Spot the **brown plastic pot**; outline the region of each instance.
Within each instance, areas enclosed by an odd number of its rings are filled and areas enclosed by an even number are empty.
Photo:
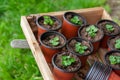
[[[120,30],[119,25],[115,22],[111,20],[105,19],[101,19],[103,20],[98,21],[96,25],[101,28],[100,24],[104,22],[110,23],[116,25],[116,27],[119,31],[118,33],[114,34],[106,34],[104,31],[104,36],[102,40],[101,39],[100,47],[104,48],[108,48],[107,43],[107,41],[110,37],[118,35],[120,32]]]
[[[46,15],[41,16],[36,19],[36,23],[38,28],[38,39],[39,37],[42,33],[43,33],[47,31],[56,31],[60,30],[61,26],[62,28],[62,24],[61,20],[54,16]],[[49,29],[45,27],[39,23],[40,20],[44,20],[44,19],[43,16],[50,16],[52,19],[58,21],[59,25],[58,26],[57,25],[55,29]]]
[[[111,40],[114,41],[115,41],[115,38],[120,38],[119,35],[118,36],[114,36],[108,39],[107,43],[108,47],[108,51],[113,50],[120,50],[118,49],[115,48],[115,44],[111,45]]]
[[[48,31],[44,33],[40,36],[39,40],[41,44],[40,46],[42,51],[43,52],[47,62],[50,63],[51,63],[52,59],[52,56],[56,53],[60,51],[61,51],[61,50],[66,44],[66,38],[64,37],[65,36],[60,33],[55,31]],[[43,40],[47,37],[52,35],[57,35],[61,36],[64,40],[64,44],[58,47],[51,48],[53,47],[46,45],[41,41]]]
[[[112,50],[108,52],[107,52],[104,57],[104,60],[107,65],[111,66],[114,72],[120,76],[120,68],[116,68],[112,66],[111,65],[109,61],[110,60],[105,59],[108,58],[106,57],[117,52],[118,53],[120,53],[120,50]]]
[[[66,45],[68,50],[69,51],[74,54],[78,56],[80,58],[82,66],[83,68],[85,65],[88,57],[93,51],[93,46],[91,42],[87,40],[77,37],[75,37],[70,39],[69,39]],[[73,40],[75,40],[79,42],[85,41],[89,43],[90,47],[89,46],[90,50],[90,53],[88,54],[84,54],[86,53],[82,54],[76,53],[75,51],[70,48],[69,43]]]
[[[101,30],[102,34],[101,38],[100,39],[95,41],[90,40],[88,41],[92,42],[93,48],[94,48],[93,53],[97,53],[96,52],[99,48],[100,42],[104,36],[104,34],[102,30],[95,25],[97,28]],[[78,37],[83,38],[84,39],[83,37],[81,36],[81,32],[84,28],[89,26],[90,25],[86,25],[84,26],[79,28],[78,33]],[[85,39],[86,40],[87,40],[89,39]]]
[[[120,76],[116,74],[116,73],[112,71],[108,79],[109,80],[120,80]]]
[[[80,67],[74,71],[70,72],[69,72],[58,67],[55,63],[55,59],[57,55],[61,54],[61,52],[57,53],[53,56],[52,61],[53,68],[53,72],[55,80],[72,80],[75,74],[80,68],[82,66],[78,66]],[[81,64],[81,62],[77,63],[80,64]],[[73,54],[72,53],[72,55],[73,55]]]
[[[77,37],[77,32],[80,26],[81,28],[82,26],[87,24],[86,19],[82,16],[74,12],[67,12],[65,13],[64,13],[63,17],[63,21],[62,32],[64,36],[68,39],[72,38],[73,37]],[[72,14],[74,17],[74,15],[78,16],[82,19],[83,23],[82,25],[78,25],[74,24],[68,20],[66,19],[66,15],[69,15],[67,14]]]

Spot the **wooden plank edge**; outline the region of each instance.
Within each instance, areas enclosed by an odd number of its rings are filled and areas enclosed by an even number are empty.
[[[112,20],[112,19],[106,10],[105,9],[103,10],[102,19],[107,19]]]
[[[84,12],[88,13],[87,12],[97,11],[98,14],[99,11],[103,11],[105,9],[102,7],[96,7],[92,8],[82,9],[70,10],[63,11],[53,12],[44,13],[34,14],[30,14],[34,16],[35,14],[35,16],[38,15],[53,15],[55,16],[64,15],[62,14],[68,11],[70,11],[78,13],[86,13]]]
[[[21,19],[21,26],[25,36],[26,36],[26,38],[31,49],[34,57],[40,70],[42,75],[44,79],[45,80],[54,80],[54,78],[52,72],[51,72],[49,67],[47,63],[41,50],[38,43],[37,42],[34,36],[29,24],[25,16],[22,16]]]

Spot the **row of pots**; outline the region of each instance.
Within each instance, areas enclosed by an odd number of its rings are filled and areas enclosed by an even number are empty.
[[[87,22],[84,17],[76,13],[72,12],[66,12],[63,16],[63,24],[62,21],[55,17],[46,15],[38,17],[36,21],[36,23],[38,27],[38,38],[40,43],[41,43],[40,47],[43,52],[47,62],[50,63],[52,62],[54,67],[53,71],[55,75],[58,79],[69,80],[74,76],[74,72],[78,70],[81,66],[85,66],[86,61],[89,54],[94,53],[98,50],[99,46],[105,48],[107,48],[107,41],[111,36],[115,36],[120,33],[120,30],[119,25],[114,22],[110,20],[102,20],[98,21],[96,25],[87,25]],[[62,58],[61,59],[56,61],[56,63],[54,61],[56,60],[54,60],[59,53],[62,57],[62,53],[64,57],[65,56],[66,59],[72,62],[67,62],[70,63],[71,63],[78,66],[79,67],[72,72],[71,71],[64,71],[59,68],[68,68],[68,70],[70,70],[69,67],[65,66],[61,66],[60,64],[57,64],[61,67],[57,67],[56,65],[58,62],[62,64]],[[106,30],[105,27],[106,27],[111,30],[111,32],[107,31],[104,30]],[[68,56],[73,58],[69,58],[66,56]],[[66,64],[64,65],[70,65],[68,64],[64,63]],[[78,63],[78,65],[76,64],[74,63]],[[74,67],[76,66],[72,66],[72,68]],[[73,21],[74,23],[71,22]],[[61,32],[60,30],[61,27]],[[76,57],[78,56],[79,58]],[[56,52],[57,54],[55,54]],[[76,17],[77,16],[79,17]],[[92,32],[94,33],[91,33]],[[65,46],[67,47],[64,47]],[[83,50],[80,50],[81,49]],[[73,55],[74,54],[76,55]],[[81,60],[78,60],[79,59]],[[71,73],[68,73],[69,72]]]

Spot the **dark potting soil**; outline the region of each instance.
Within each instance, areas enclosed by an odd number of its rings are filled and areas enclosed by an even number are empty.
[[[65,40],[60,36],[55,34],[56,35],[51,35],[42,40],[43,44],[44,44],[51,47],[52,48],[56,48],[64,45],[65,44]],[[55,37],[59,37],[59,44],[57,46],[53,46],[50,42],[50,40],[54,38]]]
[[[109,45],[112,49],[118,50],[115,48],[115,43],[117,42],[114,42],[118,39],[120,39],[120,36],[117,36],[115,37],[111,39],[110,38]]]
[[[73,17],[77,15],[69,14],[65,16],[67,20],[73,24],[75,23],[73,23],[70,21],[72,17],[73,19]],[[83,25],[84,23],[81,17],[80,18],[78,15],[80,22],[81,20]],[[76,25],[77,24],[75,24],[75,25]]]
[[[61,52],[61,53],[60,55],[59,53],[55,59],[55,63],[58,67],[64,71],[71,72],[78,70],[79,67],[80,69],[81,64],[79,58],[78,57],[74,55],[69,52]],[[62,65],[62,56],[65,56],[63,55],[69,56],[75,59],[75,61],[76,62],[72,63],[72,65],[66,67]]]
[[[111,55],[116,56],[120,56],[120,53],[116,52],[117,53],[114,53],[107,55],[106,59],[108,63],[109,64],[114,68],[120,69],[120,64],[117,64],[113,65],[115,64],[110,64],[109,57]]]
[[[85,52],[83,55],[86,55],[90,53],[91,51],[90,47],[91,49],[91,47],[89,43],[90,42],[84,41],[80,42],[81,44],[88,47],[87,51],[86,49]],[[71,40],[71,41],[68,45],[70,49],[71,50],[76,53],[78,54],[80,53],[77,53],[75,49],[75,44],[79,41],[73,40]],[[82,55],[82,54],[81,53],[81,55]]]
[[[101,22],[103,23],[99,23],[98,26],[98,27],[102,29],[106,35],[114,35],[120,32],[120,30],[118,28],[119,26],[111,23],[109,22]],[[114,29],[112,32],[107,30],[105,26],[106,24],[110,24],[113,25]]]
[[[39,23],[41,26],[51,30],[54,30],[58,28],[59,26],[57,25],[60,25],[59,21],[58,21],[55,19],[51,17],[52,21],[53,19],[54,24],[53,25],[45,24],[44,23],[44,18],[42,17],[40,21],[39,19]]]
[[[86,32],[86,28],[88,27],[83,27],[85,28],[82,28],[81,32],[78,33],[80,33],[82,38],[88,40],[92,42],[95,42],[99,40],[103,37],[103,31],[102,33],[101,29],[98,28],[98,30],[95,37],[94,38],[90,37],[88,33]]]

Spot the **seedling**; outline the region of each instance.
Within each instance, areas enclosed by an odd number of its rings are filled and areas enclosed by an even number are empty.
[[[106,24],[105,26],[107,30],[111,32],[115,30],[114,29],[113,25],[109,24]]]
[[[50,16],[43,16],[44,18],[44,24],[51,25],[55,24],[54,23],[54,22],[51,18]]]
[[[95,37],[98,30],[98,28],[97,28],[93,25],[90,26],[86,29],[86,33],[87,31],[89,35],[93,38]]]
[[[113,64],[120,64],[120,56],[111,56],[113,55],[109,56],[110,63]]]
[[[76,62],[74,61],[76,60],[72,57],[64,55],[63,57],[62,55],[62,65],[66,67],[72,65],[72,63]]]
[[[75,45],[75,51],[79,53],[79,54],[83,54],[88,47],[83,45],[79,42],[78,41]]]
[[[120,39],[117,39],[115,42],[115,47],[116,49],[120,49]]]
[[[50,43],[54,46],[60,45],[59,44],[59,37],[54,37],[54,38],[50,40]]]
[[[74,17],[70,19],[71,22],[75,24],[80,25],[82,24],[82,20],[81,22],[78,16],[74,16]]]

